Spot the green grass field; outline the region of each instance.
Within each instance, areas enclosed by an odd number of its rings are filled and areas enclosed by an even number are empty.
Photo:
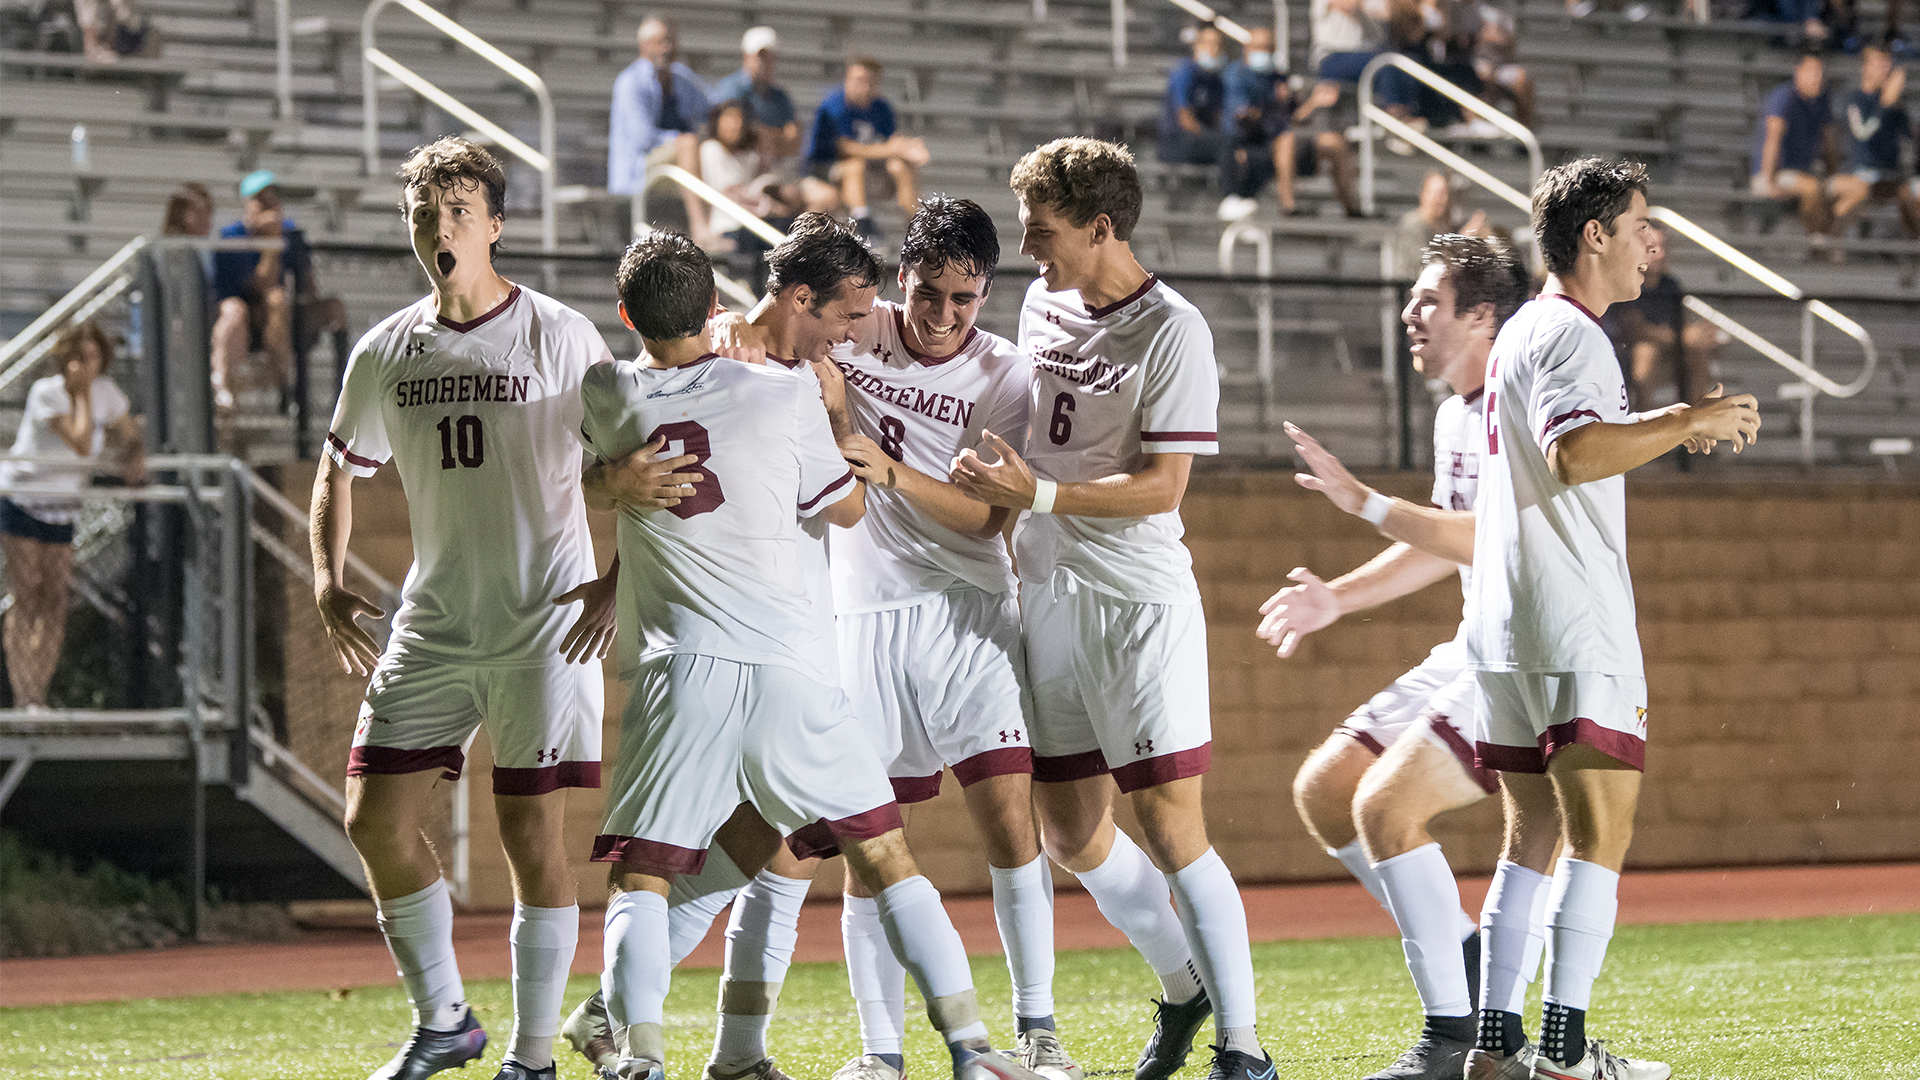
[[[1911,1080],[1920,1074],[1920,914],[1778,922],[1622,928],[1613,940],[1589,1029],[1626,1053],[1660,1057],[1688,1080]],[[359,1080],[392,1054],[407,1013],[398,989],[242,995],[0,1011],[0,1075],[28,1077],[242,1078],[337,1078]],[[1333,1080],[1361,1077],[1397,1057],[1418,1027],[1417,1009],[1395,940],[1376,938],[1279,943],[1255,946],[1263,1034],[1282,1078]],[[1125,1076],[1144,1034],[1155,982],[1130,950],[1063,954],[1056,982],[1057,1014],[1065,1044],[1092,1076]],[[857,1024],[839,965],[796,965],[786,985],[770,1040],[780,1065],[799,1080],[822,1080],[857,1048]],[[677,979],[667,1012],[671,1076],[695,1080],[710,1044],[716,972],[691,970]],[[485,1080],[501,1058],[511,1022],[506,982],[469,982],[470,996],[495,1038],[484,1061],[454,1075]],[[1010,1041],[1007,976],[998,958],[979,958],[973,969],[998,1042]],[[909,1071],[924,1080],[948,1074],[947,1057],[915,1012],[910,1012]],[[561,1077],[585,1077],[585,1064],[562,1046]],[[1200,1080],[1209,1055],[1200,1048],[1182,1077]],[[597,984],[576,978],[569,989],[569,1007]]]

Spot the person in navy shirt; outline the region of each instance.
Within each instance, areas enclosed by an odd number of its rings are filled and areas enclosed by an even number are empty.
[[[1859,88],[1847,95],[1842,126],[1846,150],[1844,169],[1829,180],[1837,235],[1855,210],[1870,199],[1895,199],[1908,236],[1920,237],[1920,178],[1901,179],[1901,143],[1912,138],[1909,117],[1901,105],[1906,71],[1896,68],[1887,45],[1876,43],[1862,49]]]
[[[677,57],[677,29],[671,21],[651,16],[641,23],[637,36],[639,57],[615,78],[610,108],[607,191],[614,194],[633,194],[643,186],[647,167],[668,162],[699,176],[699,132],[711,109],[709,88]],[[715,246],[706,203],[682,190],[692,238],[704,247]]]
[[[1832,107],[1825,88],[1823,63],[1817,54],[1807,53],[1801,57],[1789,82],[1775,88],[1766,98],[1754,135],[1750,189],[1756,197],[1798,200],[1803,227],[1816,246],[1822,246],[1831,221],[1830,207],[1816,170],[1828,154]]]
[[[860,234],[871,243],[879,233],[869,217],[868,204],[868,178],[889,180],[903,213],[910,217],[917,205],[917,170],[931,160],[923,139],[900,134],[892,107],[878,92],[882,64],[869,57],[858,57],[849,62],[842,86],[831,91],[817,109],[805,152],[811,178],[835,185]],[[879,162],[883,171],[868,167]]]
[[[273,372],[283,387],[292,369],[295,301],[316,294],[311,255],[304,233],[285,214],[275,173],[262,169],[249,174],[239,186],[244,202],[242,218],[220,229],[219,236],[225,239],[283,237],[285,246],[279,252],[219,251],[212,258],[212,280],[216,314],[210,338],[210,366],[216,404],[225,410],[234,404],[228,377],[239,370],[254,347],[265,349]]]
[[[1224,36],[1218,28],[1208,23],[1197,30],[1192,55],[1174,68],[1169,77],[1158,132],[1158,157],[1164,162],[1175,164],[1217,164],[1227,143],[1222,123],[1225,88],[1223,73],[1227,63],[1224,48]]]

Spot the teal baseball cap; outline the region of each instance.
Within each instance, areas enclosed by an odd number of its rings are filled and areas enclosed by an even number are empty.
[[[277,183],[277,175],[270,169],[260,169],[252,172],[242,179],[239,185],[239,192],[243,198],[251,199],[262,190]]]

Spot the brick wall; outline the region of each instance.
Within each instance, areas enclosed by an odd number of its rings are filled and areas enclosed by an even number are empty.
[[[1920,487],[1889,484],[1779,485],[1649,481],[1629,488],[1629,541],[1650,683],[1651,743],[1632,864],[1659,867],[1920,858],[1920,787],[1909,776],[1920,742]],[[1259,604],[1299,565],[1330,578],[1365,561],[1384,545],[1376,533],[1278,473],[1197,477],[1182,509],[1208,615],[1216,762],[1208,781],[1209,828],[1224,857],[1243,881],[1319,879],[1344,873],[1308,837],[1291,807],[1290,779],[1305,756],[1344,715],[1454,632],[1460,591],[1450,582],[1311,635],[1292,659],[1281,662],[1251,634]],[[326,665],[306,583],[295,582],[289,656],[306,659],[289,672],[290,723],[297,752],[324,775],[341,776],[361,684]],[[949,779],[942,796],[914,813],[909,837],[928,876],[949,892],[985,892],[988,876],[955,784]],[[355,484],[355,548],[397,582],[410,558],[402,493],[390,469]],[[472,850],[473,904],[490,907],[511,903],[486,783],[485,736],[473,748]],[[1499,815],[1492,800],[1442,818],[1434,830],[1457,869],[1488,871],[1498,854]],[[566,844],[577,853],[582,901],[599,903],[605,873],[583,860],[602,808],[598,791],[570,794]],[[1419,476],[1392,474],[1369,478],[1395,494],[1425,498]],[[624,690],[609,679],[606,741],[611,750]],[[595,520],[602,565],[610,555],[610,522]],[[304,502],[308,473],[293,471],[286,486]]]

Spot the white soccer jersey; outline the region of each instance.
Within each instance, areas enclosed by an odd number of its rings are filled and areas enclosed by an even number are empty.
[[[1202,312],[1152,276],[1135,293],[1101,309],[1087,309],[1077,289],[1050,293],[1038,278],[1025,297],[1018,338],[1032,365],[1030,425],[1026,459],[1037,476],[1059,482],[1083,481],[1144,468],[1144,455],[1172,453],[1217,454],[1218,377],[1212,337]],[[1141,603],[1193,603],[1200,599],[1176,510],[1144,517],[1109,519],[1023,512],[1014,540],[1021,581],[1042,584],[1058,569],[1103,592]]]
[[[668,438],[663,457],[691,453],[703,478],[692,495],[668,510],[620,511],[618,534],[623,574],[618,596],[622,674],[630,676],[642,661],[666,654],[693,653],[745,664],[772,664],[792,668],[825,685],[838,687],[830,610],[819,604],[808,571],[812,541],[800,524],[849,494],[856,479],[838,451],[825,410],[808,384],[780,370],[711,357],[675,369],[657,369],[624,360],[591,368],[582,387],[587,448],[604,460],[624,456],[661,434]]]
[[[1564,296],[1544,296],[1522,306],[1500,331],[1489,360],[1485,459],[1476,511],[1475,572],[1468,593],[1469,654],[1476,670],[1495,672],[1584,672],[1640,678],[1643,672],[1625,544],[1624,476],[1569,486],[1556,479],[1547,465],[1546,450],[1557,438],[1588,423],[1629,423],[1626,384],[1611,343],[1593,314]]]
[[[1478,492],[1481,467],[1481,450],[1485,443],[1485,392],[1483,387],[1469,395],[1454,395],[1442,403],[1436,413],[1433,436],[1435,481],[1430,501],[1436,508],[1452,511],[1472,511]],[[1471,567],[1462,565],[1459,569],[1463,593],[1470,589]]]
[[[362,478],[394,458],[407,498],[414,555],[393,627],[393,642],[405,650],[468,664],[526,664],[554,657],[578,609],[554,606],[553,598],[597,577],[580,486],[580,383],[589,366],[612,356],[594,325],[579,313],[533,290],[516,285],[501,305],[466,324],[440,318],[431,295],[388,318],[363,336],[349,362],[327,442],[327,454],[340,467]]]
[[[980,449],[982,432],[989,429],[1018,449],[1024,444],[1027,428],[1030,367],[1016,346],[1005,339],[974,328],[958,352],[943,361],[918,355],[906,344],[903,307],[879,300],[858,341],[835,347],[830,356],[846,377],[848,405],[856,430],[876,441],[887,455],[929,476],[944,480],[961,448]],[[859,524],[834,536],[831,550],[835,610],[838,615],[902,607],[964,583],[994,594],[1008,593],[1013,584],[1010,560],[1001,539],[965,536],[943,527],[899,493],[870,486],[866,514]]]

